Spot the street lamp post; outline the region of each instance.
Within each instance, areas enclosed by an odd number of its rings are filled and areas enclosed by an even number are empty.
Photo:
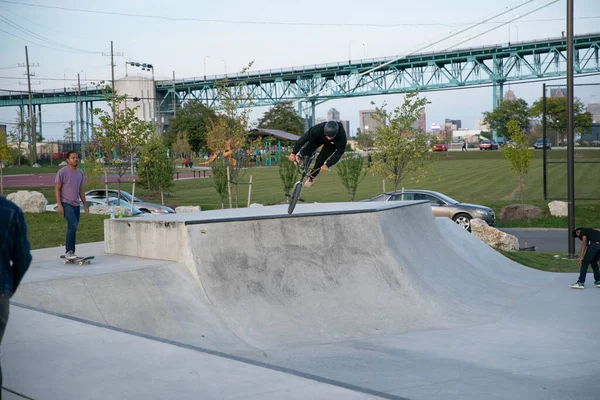
[[[225,60],[222,60],[223,64],[224,62],[225,75],[227,75],[227,65]]]
[[[158,111],[156,97],[156,90],[155,83],[154,68],[153,64],[148,63],[130,62],[126,62],[126,65],[134,66],[135,67],[140,67],[144,71],[151,71],[152,75],[152,96],[150,100],[152,105],[153,115],[152,121],[154,125],[158,125]]]
[[[206,59],[210,57],[208,55],[204,57],[204,80],[206,80]]]

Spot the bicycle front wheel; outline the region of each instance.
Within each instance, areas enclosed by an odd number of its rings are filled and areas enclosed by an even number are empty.
[[[292,193],[290,197],[290,202],[288,206],[288,214],[292,214],[299,199],[303,187],[303,183],[301,181],[297,181],[293,189]]]

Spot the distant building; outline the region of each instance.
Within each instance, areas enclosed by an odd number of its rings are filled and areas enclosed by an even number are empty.
[[[370,131],[375,131],[375,129],[381,125],[378,121],[374,119],[374,115],[376,114],[376,110],[359,110],[359,121],[361,132]]]
[[[137,108],[134,115],[140,120],[150,122],[157,124],[166,123],[166,121],[158,121],[158,102],[154,100],[156,97],[154,84],[152,79],[140,76],[134,76],[130,75],[117,80],[115,83],[115,90],[121,95],[126,96],[126,100],[120,104],[120,109],[133,108]]]
[[[454,125],[455,127],[454,129],[462,129],[461,120],[457,120],[447,119],[449,118],[445,119],[445,125],[451,124],[449,125]]]
[[[508,90],[505,94],[504,96],[504,100],[507,101],[512,101],[517,100],[517,98],[512,90]]]
[[[566,87],[559,87],[557,88],[550,88],[550,97],[566,97]]]
[[[427,131],[426,114],[425,109],[424,109],[420,111],[418,122],[418,128],[420,132],[426,133]]]
[[[484,118],[477,118],[475,122],[475,130],[485,131],[486,132],[491,132],[489,124],[486,123]]]
[[[464,130],[460,129],[462,130],[457,130],[453,131],[452,136],[454,142],[465,140],[469,143],[477,143],[479,140],[482,131],[480,130],[470,130],[466,129]]]
[[[340,112],[334,108],[330,108],[327,114],[327,120],[330,121],[339,121],[340,119]]]
[[[350,139],[352,135],[351,134],[350,128],[350,124],[348,120],[339,120],[336,122],[339,122],[344,127],[346,134],[347,139]]]
[[[591,103],[586,107],[586,111],[590,113],[592,116],[592,121],[595,123],[599,123],[600,125],[600,103]]]

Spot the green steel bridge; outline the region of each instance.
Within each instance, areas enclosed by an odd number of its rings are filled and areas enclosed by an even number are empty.
[[[549,39],[418,54],[401,57],[392,57],[249,72],[242,74],[221,75],[160,81],[156,81],[156,97],[160,114],[172,114],[175,108],[192,99],[200,101],[212,107],[219,107],[218,85],[233,86],[241,98],[253,98],[252,106],[268,106],[284,101],[297,101],[300,114],[304,103],[312,107],[311,115],[314,119],[314,106],[331,99],[403,93],[416,90],[423,91],[484,86],[492,86],[492,107],[496,106],[503,97],[503,85],[507,83],[553,78],[566,75],[566,38]],[[33,92],[33,103],[36,114],[41,115],[41,106],[65,103],[85,104],[86,123],[94,101],[105,101],[105,97],[98,88],[82,87],[81,98],[75,89],[44,90]],[[600,33],[591,33],[574,37],[574,73],[580,75],[600,73]],[[0,94],[0,107],[20,107],[24,112],[28,104],[28,93],[7,91]]]

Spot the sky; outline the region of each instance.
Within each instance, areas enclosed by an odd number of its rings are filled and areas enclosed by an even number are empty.
[[[375,0],[360,3],[337,0],[292,2],[280,0],[227,1],[183,0],[164,2],[153,0],[89,0],[84,2],[72,0],[0,0],[0,90],[27,90],[24,47],[28,46],[30,62],[33,66],[32,90],[73,87],[79,72],[84,83],[110,79],[110,41],[114,43],[116,69],[116,78],[125,76],[125,62],[132,61],[154,64],[156,79],[171,79],[173,72],[180,78],[238,72],[252,61],[254,71],[335,62],[419,53],[558,37],[566,30],[566,0],[561,0],[529,15],[524,14],[552,2],[548,0],[499,0],[495,2],[430,0],[421,1]],[[492,88],[474,88],[469,89],[423,93],[430,102],[426,109],[428,127],[432,123],[443,124],[445,118],[461,119],[463,127],[474,128],[476,119],[492,108]],[[349,120],[352,133],[356,132],[359,111],[387,102],[390,108],[401,104],[402,95],[382,95],[329,101],[317,107],[316,118],[325,117],[329,108],[337,108],[343,120]],[[67,122],[75,118],[75,105],[42,106],[45,138],[61,139]],[[600,6],[597,0],[576,0],[575,5],[575,34],[600,32]],[[510,89],[530,104],[541,96],[541,82],[511,85]],[[0,108],[0,124],[14,122],[17,108]],[[456,35],[460,29],[490,18],[488,22],[471,31]],[[598,77],[576,78],[575,83],[600,82]],[[520,4],[526,5],[494,19],[501,11]],[[266,108],[254,108],[251,117],[259,119]],[[151,76],[147,73],[129,68],[129,75]],[[491,32],[484,32],[508,21],[512,22]],[[455,36],[436,45],[430,45],[438,39],[446,39]]]

